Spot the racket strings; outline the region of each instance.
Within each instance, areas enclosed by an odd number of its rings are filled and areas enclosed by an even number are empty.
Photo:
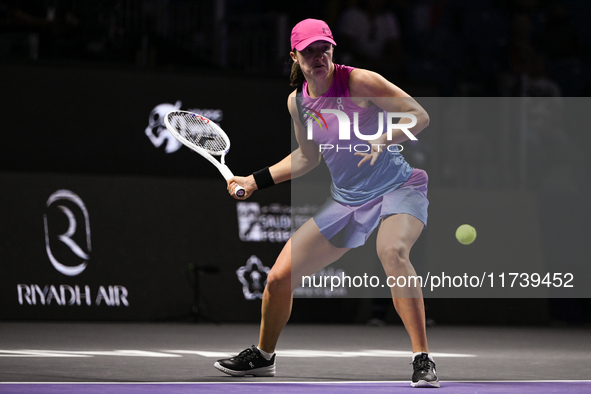
[[[172,124],[175,129],[181,136],[197,146],[204,149],[213,154],[219,155],[225,153],[229,147],[227,140],[208,122],[204,121],[200,117],[183,114],[180,118],[178,115],[174,118]]]

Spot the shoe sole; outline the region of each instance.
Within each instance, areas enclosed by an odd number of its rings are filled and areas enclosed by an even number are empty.
[[[420,380],[417,382],[413,382],[412,381],[411,386],[417,388],[440,388],[440,384],[438,380],[436,381],[430,381]]]
[[[274,377],[276,372],[275,365],[253,369],[246,371],[240,371],[232,370],[222,366],[218,361],[214,365],[215,368],[229,375],[242,377],[246,376],[265,377]]]

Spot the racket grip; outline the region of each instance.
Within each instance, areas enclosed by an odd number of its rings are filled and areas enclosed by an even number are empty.
[[[234,176],[230,170],[225,164],[222,164],[217,166],[219,170],[227,181],[230,179]],[[242,186],[237,185],[234,191],[234,194],[238,197],[243,197],[245,194],[245,190]]]

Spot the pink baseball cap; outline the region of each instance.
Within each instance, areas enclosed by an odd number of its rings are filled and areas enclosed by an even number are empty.
[[[336,44],[333,38],[332,33],[327,23],[321,20],[313,19],[305,19],[294,26],[291,33],[291,48],[300,51],[312,43],[319,40],[326,41],[336,46]]]

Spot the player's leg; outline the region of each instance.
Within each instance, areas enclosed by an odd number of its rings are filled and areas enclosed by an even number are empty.
[[[260,331],[259,348],[270,353],[274,352],[280,333],[287,322],[291,313],[292,293],[300,284],[303,276],[310,275],[327,266],[338,259],[350,249],[346,248],[338,248],[332,245],[320,232],[314,220],[310,219],[294,233],[292,237],[286,244],[268,275],[263,297],[261,326]]]
[[[397,277],[402,276],[406,278],[416,276],[416,272],[410,261],[410,250],[423,230],[424,224],[413,216],[406,214],[398,214],[390,216],[382,221],[377,237],[377,252],[387,276]],[[413,352],[428,352],[427,335],[426,337],[424,305],[420,286],[408,286],[404,287],[392,286],[391,291],[394,305],[410,336]]]
[[[298,229],[286,244],[267,277],[267,283],[263,294],[262,313],[258,348],[254,346],[244,351],[237,356],[230,359],[219,360],[215,364],[216,368],[228,374],[239,376],[249,375],[260,376],[274,376],[275,372],[274,355],[275,348],[280,335],[290,316],[291,312],[293,290],[299,286],[303,276],[311,275],[339,258],[350,249],[335,247],[321,234],[315,220],[311,219]]]
[[[416,272],[410,261],[410,250],[422,232],[424,225],[420,220],[408,214],[396,214],[384,219],[381,223],[377,238],[377,252],[387,276],[398,277],[405,277],[406,287],[392,286],[391,291],[394,305],[411,339],[413,354],[425,355],[422,360],[413,359],[415,366],[415,373],[413,377],[413,386],[422,386],[439,387],[439,385],[432,360],[428,355],[429,351],[427,341],[425,312],[422,291],[419,281],[409,281],[409,278],[416,277]]]

